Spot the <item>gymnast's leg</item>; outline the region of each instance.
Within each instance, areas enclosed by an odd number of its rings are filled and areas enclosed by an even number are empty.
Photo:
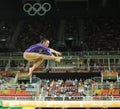
[[[50,60],[54,60],[58,62],[60,62],[62,58],[62,57],[51,56],[37,53],[24,53],[24,58],[30,61],[33,61],[34,62],[38,60],[39,59]]]
[[[58,62],[61,62],[59,61],[63,58],[62,57],[58,57],[52,56],[42,55],[42,58],[38,59],[38,62],[37,60],[31,68],[29,68],[29,72],[28,76],[31,75],[35,68],[37,68],[41,63],[42,65],[42,63],[46,58],[46,60],[53,59]]]
[[[30,69],[29,67],[29,72],[28,76],[30,76],[36,67],[37,68],[43,61],[44,60],[54,60],[58,62],[60,62],[62,58],[62,57],[51,56],[42,54],[34,53],[25,53],[24,56],[24,58],[31,62],[35,62],[35,63]]]
[[[33,66],[29,68],[29,72],[28,76],[30,76],[35,69],[40,65],[42,64],[44,60],[43,59],[39,59],[39,60],[35,62]]]
[[[62,57],[51,56],[42,54],[40,54],[40,56],[42,59],[49,60],[54,60],[58,62],[60,62],[62,58]]]

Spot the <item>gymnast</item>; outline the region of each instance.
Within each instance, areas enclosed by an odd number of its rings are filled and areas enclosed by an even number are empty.
[[[45,39],[41,40],[41,42],[33,45],[32,45],[24,51],[23,55],[24,59],[25,59],[30,62],[34,62],[33,66],[29,68],[29,71],[28,76],[31,76],[33,71],[40,65],[42,64],[44,60],[53,60],[59,62],[61,61],[62,57],[61,58],[62,53],[55,50],[51,48],[49,48],[50,41],[48,39]]]

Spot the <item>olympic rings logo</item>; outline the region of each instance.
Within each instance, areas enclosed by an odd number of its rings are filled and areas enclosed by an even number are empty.
[[[26,12],[31,16],[35,16],[37,14],[41,16],[45,15],[47,12],[51,10],[51,4],[46,2],[42,4],[38,3],[34,3],[33,5],[29,3],[25,3],[23,6],[23,10]]]

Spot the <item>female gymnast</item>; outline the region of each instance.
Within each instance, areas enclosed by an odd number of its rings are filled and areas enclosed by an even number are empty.
[[[41,63],[45,60],[53,60],[59,62],[61,61],[62,57],[61,58],[62,53],[55,50],[51,48],[49,48],[50,41],[48,39],[44,39],[39,43],[35,44],[26,49],[24,53],[23,54],[24,59],[25,59],[30,62],[34,62],[33,66],[29,68],[29,71],[28,76],[30,76],[35,69],[41,64],[43,64]]]

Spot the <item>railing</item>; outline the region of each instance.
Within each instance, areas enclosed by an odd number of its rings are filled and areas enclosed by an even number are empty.
[[[95,85],[92,85],[92,89],[95,90],[99,90],[100,91],[104,89],[111,90],[109,89],[113,90],[116,89],[120,89],[120,82],[113,83],[109,83],[105,82],[107,83],[99,83]]]
[[[62,52],[62,55],[65,56],[78,56],[89,55],[87,56],[92,55],[120,55],[120,51],[80,51],[76,52]],[[23,54],[23,52],[2,52],[1,51],[0,56],[22,56]]]
[[[53,71],[57,73],[58,70],[58,72],[60,71],[65,72],[67,71],[69,73],[73,72],[72,73],[76,72],[80,73],[83,72],[81,73],[86,72],[102,72],[107,71],[108,73],[108,71],[112,72],[110,71],[115,72],[113,71],[120,73],[120,64],[119,66],[117,65],[112,66],[106,65],[90,66],[86,64],[87,65],[79,65],[81,66],[77,65],[74,65],[70,64],[72,65],[67,65],[63,63],[62,65],[59,65],[59,62],[57,65],[53,65],[53,66],[48,65],[46,69],[45,66],[41,67],[39,67],[35,70],[34,71],[33,73],[38,72],[45,72],[49,70],[50,72],[54,72]],[[1,69],[0,74],[3,75],[9,75],[7,76],[14,74],[12,73],[17,73],[19,71],[27,72],[26,69],[26,67],[25,66],[21,67],[23,66],[19,67],[7,67],[9,68],[4,67],[0,67],[0,71]]]
[[[35,101],[33,100],[38,101],[102,101],[100,100],[105,101],[119,101],[120,100],[120,96],[62,96],[64,97],[56,96],[46,96],[48,97],[42,96],[24,96],[20,95],[22,96],[0,96],[0,100],[25,100],[25,101],[29,100],[27,101],[31,100]]]

